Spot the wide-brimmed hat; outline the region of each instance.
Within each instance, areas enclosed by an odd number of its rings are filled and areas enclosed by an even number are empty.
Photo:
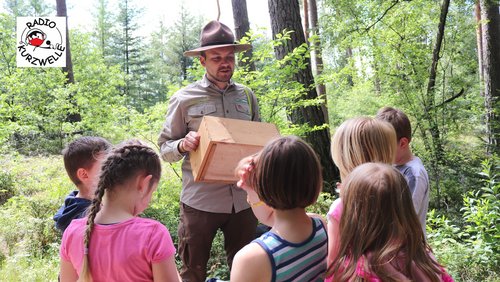
[[[217,48],[232,46],[234,47],[234,52],[239,52],[251,49],[251,44],[239,44],[235,43],[235,38],[233,33],[229,27],[218,21],[211,21],[204,27],[201,33],[200,38],[200,47],[195,49],[184,52],[184,56],[188,56],[193,57],[200,56],[200,53],[207,50]]]

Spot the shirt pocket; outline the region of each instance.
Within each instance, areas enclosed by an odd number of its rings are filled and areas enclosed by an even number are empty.
[[[206,103],[202,104],[196,105],[191,106],[188,110],[188,116],[191,118],[197,118],[215,113],[217,109],[216,108],[215,104],[211,103]]]
[[[249,116],[251,115],[249,106],[247,105],[249,104],[236,103],[235,105],[235,109],[238,113],[243,114],[247,116]]]
[[[213,103],[206,103],[205,101],[205,103],[194,105],[188,108],[187,113],[187,119],[188,129],[191,131],[197,131],[201,122],[203,116],[208,115],[214,115],[217,111],[216,105]]]

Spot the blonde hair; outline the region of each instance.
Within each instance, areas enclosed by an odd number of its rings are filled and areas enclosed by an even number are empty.
[[[337,129],[333,137],[331,149],[332,157],[340,172],[341,180],[345,179],[348,174],[356,167],[364,163],[371,162],[379,162],[389,164],[394,163],[397,146],[397,142],[395,130],[392,125],[387,122],[367,117],[358,117],[344,121]]]
[[[374,274],[384,281],[398,281],[387,268],[389,263],[412,281],[415,281],[415,274],[412,270],[412,264],[422,272],[431,281],[440,281],[441,266],[430,257],[430,248],[427,244],[417,216],[412,203],[411,193],[404,177],[399,171],[390,165],[378,163],[367,163],[359,166],[350,173],[341,191],[344,209],[340,222],[341,235],[338,255],[329,267],[327,276],[333,274],[335,281],[364,281],[363,273],[357,271],[358,264],[361,260],[364,274]]]
[[[94,220],[101,207],[102,199],[106,192],[111,193],[118,192],[114,188],[131,180],[140,173],[148,175],[152,175],[152,183],[159,181],[161,174],[161,164],[158,154],[151,148],[138,140],[129,140],[119,145],[111,151],[102,165],[102,169],[99,181],[92,204],[89,211],[84,238],[84,254],[82,268],[79,277],[78,282],[86,282],[93,281],[89,261],[89,255],[99,255],[97,254],[89,254],[89,246],[93,228],[95,224]]]

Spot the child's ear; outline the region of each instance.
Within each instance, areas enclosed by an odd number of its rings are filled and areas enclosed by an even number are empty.
[[[399,146],[402,148],[407,148],[409,146],[409,142],[408,138],[404,137],[400,138],[399,142]]]
[[[139,189],[141,192],[146,191],[147,191],[148,188],[151,187],[152,175],[148,175],[146,176],[140,176],[141,178],[139,182]]]
[[[89,177],[88,174],[87,170],[83,168],[79,168],[76,172],[76,174],[79,180],[82,181],[86,180]]]

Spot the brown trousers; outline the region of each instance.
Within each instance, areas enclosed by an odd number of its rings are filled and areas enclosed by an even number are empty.
[[[224,237],[224,245],[228,265],[231,269],[233,259],[236,253],[243,247],[254,239],[256,230],[257,220],[250,208],[236,213],[227,214],[221,213],[212,213],[198,210],[180,202],[180,221],[178,229],[178,236],[179,240],[178,249],[182,262],[180,273],[183,281],[196,282],[204,282],[206,278],[207,263],[209,259],[212,242],[218,229],[222,230]]]

